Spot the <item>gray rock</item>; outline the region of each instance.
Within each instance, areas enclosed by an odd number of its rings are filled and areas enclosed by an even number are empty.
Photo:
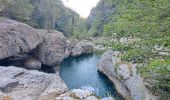
[[[119,57],[119,53],[111,50],[110,50],[106,52],[101,56],[100,61],[98,65],[98,70],[105,74],[114,84],[115,87],[117,91],[123,98],[127,100],[131,99],[136,100],[147,100],[148,97],[147,96],[146,87],[145,89],[144,83],[142,79],[138,74],[137,76],[135,64],[132,64],[127,62],[121,61]]]
[[[82,48],[82,53],[80,54],[88,54],[93,52],[93,46],[91,45],[85,44],[87,45],[83,45],[81,46]]]
[[[40,38],[37,31],[33,28],[23,23],[22,23],[12,20],[4,18],[0,18],[0,59],[2,59],[20,54],[27,52],[28,52],[36,47],[40,42]]]
[[[122,83],[122,82],[117,74],[116,69],[117,69],[116,67],[116,63],[120,61],[120,59],[115,57],[118,56],[119,53],[117,52],[111,51],[113,50],[108,50],[108,51],[104,53],[101,57],[97,67],[99,71],[106,75],[114,84],[115,87],[117,91],[122,97],[126,99],[130,99],[131,97],[130,93],[127,89],[124,83]]]
[[[7,83],[14,83],[17,79],[18,83],[15,87],[10,87],[10,89],[14,89],[12,91],[8,91],[7,94],[8,95],[15,100],[38,100],[41,96],[45,94],[45,95],[50,97],[51,95],[52,94],[53,94],[52,96],[56,96],[60,94],[64,93],[67,91],[67,87],[63,81],[61,79],[59,75],[60,74],[48,74],[34,70],[27,70],[20,68],[12,67],[2,67],[2,66],[0,67],[1,75],[0,80],[4,79],[2,78],[8,79]],[[0,84],[0,87],[4,87],[4,91],[6,88],[7,90],[9,86],[5,88],[3,84]],[[15,71],[20,71],[19,73]],[[13,78],[8,78],[8,77],[12,77]],[[5,80],[4,82],[7,84]],[[49,99],[45,99],[43,100],[47,100]],[[13,86],[13,84],[11,85]],[[40,100],[42,100],[41,98]],[[6,72],[7,71],[9,72]]]
[[[93,52],[93,46],[89,44],[82,43],[78,43],[75,45],[73,45],[73,49],[72,49],[70,54],[72,55],[70,56],[80,56],[82,54],[88,54]]]
[[[83,100],[100,100],[95,96],[90,96],[85,99]]]
[[[102,98],[101,100],[116,100],[112,97],[104,97],[106,98]]]
[[[39,97],[40,100],[46,100],[53,99],[58,95],[60,95],[66,92],[67,92],[68,88],[67,90],[67,87],[60,77],[59,72],[57,72],[56,75],[52,75],[53,77],[53,79],[47,89],[42,93],[41,94]]]
[[[0,84],[0,91],[2,91],[4,93],[8,93],[12,91],[18,84],[19,83],[17,79],[13,79],[10,77],[0,77],[0,81],[1,79]]]
[[[129,90],[131,94],[133,100],[146,100],[146,92],[144,84],[142,78],[138,75],[133,77],[132,77],[126,81],[127,85],[127,87]]]
[[[0,74],[1,72],[0,77],[9,77],[14,78],[24,73],[26,71],[24,69],[15,67],[13,66],[6,67],[2,66],[0,66]]]
[[[68,44],[67,39],[61,32],[55,31],[57,32],[49,33],[41,33],[40,35],[42,36],[43,40],[41,44],[40,44],[36,50],[35,56],[40,60],[43,64],[51,66],[51,65],[55,65],[60,64],[63,59],[69,56],[69,51],[68,53],[69,46],[69,42]]]
[[[170,53],[168,52],[160,52],[157,54],[164,56],[170,56]]]
[[[76,44],[71,51],[70,55],[71,53],[71,56],[77,56],[81,55],[82,51],[82,47],[78,44]]]
[[[128,66],[130,65],[125,64],[121,64],[117,69],[117,74],[124,79],[129,79],[130,77],[131,72],[130,71],[129,67]]]
[[[92,94],[93,93],[87,90],[75,89],[74,89],[70,91],[69,91],[64,94],[61,95],[56,98],[56,100],[68,100],[66,99],[71,100],[86,100],[86,98],[91,96]],[[89,98],[88,100],[90,100]],[[92,99],[91,98],[91,100],[92,100]],[[95,100],[95,99],[94,98],[94,100]]]
[[[24,63],[24,67],[30,69],[40,69],[41,67],[41,62],[33,58],[29,58],[31,59],[27,59]]]

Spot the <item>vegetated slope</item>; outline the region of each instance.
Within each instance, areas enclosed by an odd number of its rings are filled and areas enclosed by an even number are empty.
[[[75,28],[73,27],[77,25],[77,23],[80,19],[79,15],[77,13],[66,7],[64,5],[61,0],[1,0],[0,3],[0,16],[3,16],[16,20],[26,23],[36,28],[45,28],[50,30],[51,29],[56,29],[62,32],[66,35],[68,36],[72,34],[73,33]]]
[[[169,90],[170,92],[170,83],[169,79],[170,71],[170,32],[170,0],[101,0],[98,4],[96,8],[93,9],[87,21],[87,35],[94,36],[108,36],[114,38],[117,42],[110,40],[103,42],[104,45],[108,46],[113,48],[113,50],[117,50],[122,52],[122,60],[138,63],[138,70],[145,79],[150,84],[151,88],[157,96],[161,97],[161,99],[165,98],[170,95]]]

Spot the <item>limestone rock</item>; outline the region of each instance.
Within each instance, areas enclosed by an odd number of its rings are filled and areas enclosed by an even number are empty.
[[[66,85],[64,83],[61,79],[59,75],[60,74],[48,74],[41,72],[40,72],[36,70],[28,70],[20,68],[19,68],[12,66],[6,67],[0,66],[0,73],[4,73],[2,74],[0,74],[0,80],[2,80],[4,78],[8,79],[8,77],[9,77],[13,78],[8,80],[10,81],[3,81],[7,84],[6,82],[10,83],[10,87],[12,82],[13,83],[18,82],[17,86],[11,88],[9,89],[14,89],[11,91],[7,91],[9,92],[5,93],[15,100],[37,100],[43,95],[47,92],[46,97],[48,94],[49,98],[52,93],[53,95],[51,96],[56,96],[62,94],[63,92],[64,94],[67,89]],[[8,89],[9,85],[8,87],[4,87],[4,89],[2,90]],[[5,85],[1,84],[0,83],[0,87],[2,87]],[[47,100],[49,99],[44,99]],[[4,92],[3,90],[2,92]],[[17,72],[18,71],[20,72]],[[13,84],[12,85],[13,87]]]
[[[114,84],[117,91],[122,97],[126,99],[130,99],[131,98],[130,93],[127,89],[125,85],[117,78],[118,76],[116,72],[116,63],[117,63],[121,60],[115,56],[118,56],[119,52],[113,52],[112,50],[108,50],[108,51],[104,53],[101,57],[97,67],[99,71],[106,75]]]
[[[83,100],[100,100],[95,96],[90,96],[85,99]]]
[[[4,93],[8,93],[12,91],[18,84],[19,83],[17,79],[13,79],[10,77],[0,77],[0,90]]]
[[[71,51],[71,56],[77,56],[81,55],[82,49],[80,45],[78,44],[76,44]]]
[[[60,77],[59,72],[55,73],[58,75],[53,75],[53,81],[52,79],[51,83],[45,91],[39,96],[39,100],[45,100],[54,99],[55,97],[64,93],[67,92],[68,88],[67,90],[67,87],[64,82]]]
[[[18,54],[20,54],[31,51],[33,49],[40,43],[40,38],[37,31],[33,28],[28,25],[12,20],[4,18],[0,18],[0,59],[2,59],[17,55]]]
[[[116,100],[112,97],[104,97],[106,98],[102,98],[101,100]]]
[[[82,54],[88,54],[93,52],[93,46],[89,44],[79,43],[75,44],[77,45],[73,45],[73,47],[71,48],[73,48],[70,53],[72,57],[73,56],[80,56]]]
[[[92,94],[93,93],[87,90],[75,89],[74,89],[70,91],[68,91],[68,92],[57,97],[56,100],[65,100],[69,99],[67,100],[86,100],[86,98],[91,96]],[[66,98],[67,98],[67,99],[66,99]]]
[[[124,79],[129,79],[130,77],[131,71],[130,73],[129,65],[125,64],[120,64],[122,65],[118,66],[117,70],[117,74]]]
[[[146,94],[147,96],[145,89],[144,83],[142,79],[138,74],[137,76],[135,76],[131,78],[126,81],[127,83],[127,87],[130,91],[131,95],[133,99],[134,100],[146,100]]]
[[[120,56],[119,58],[120,53],[119,52],[115,52],[111,50],[110,50],[106,52],[101,56],[100,61],[97,67],[98,67],[98,70],[105,74],[114,84],[115,87],[117,91],[123,98],[127,100],[131,99],[136,100],[147,100],[148,97],[147,96],[146,87],[145,89],[144,83],[142,79],[139,75],[137,75],[135,64],[132,64],[128,62],[121,61]]]
[[[54,65],[60,64],[63,59],[69,56],[69,43],[67,42],[67,38],[60,32],[56,31],[52,33],[42,33],[40,34],[43,40],[36,50],[35,56],[40,60],[43,64],[51,66]]]

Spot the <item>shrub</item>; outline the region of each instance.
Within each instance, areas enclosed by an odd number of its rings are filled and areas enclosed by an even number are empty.
[[[149,78],[153,80],[156,80],[154,84],[156,88],[158,88],[168,91],[170,91],[170,59],[165,60],[161,59],[156,60],[152,61],[148,64],[149,65],[143,68],[140,68],[139,71],[144,78]]]
[[[131,49],[126,52],[126,53],[121,56],[122,58],[122,60],[130,61],[131,63],[131,61],[136,62],[144,62],[150,58],[153,54],[152,52],[148,50],[144,50],[140,48],[133,48],[135,49]]]

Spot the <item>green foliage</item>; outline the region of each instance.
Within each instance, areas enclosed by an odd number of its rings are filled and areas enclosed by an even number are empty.
[[[32,4],[31,5],[30,0],[13,0],[15,1],[8,2],[8,5],[5,10],[6,14],[8,14],[9,17],[14,19],[23,21],[28,20],[29,20],[30,17],[34,8]]]
[[[113,43],[111,46],[114,51],[123,51],[121,52],[126,51],[127,51],[133,48],[132,45],[125,45],[118,43]]]
[[[128,36],[132,34],[134,36],[142,37],[143,38],[161,38],[170,37],[170,1],[168,0],[119,0],[104,0],[106,1],[101,0],[99,4],[97,5],[96,9],[93,9],[91,15],[88,19],[92,25],[89,31],[91,35],[92,34],[104,35],[109,36],[115,33],[120,37],[124,36]],[[102,13],[103,10],[108,13]],[[91,17],[95,18],[91,21]],[[109,11],[112,9],[112,12]],[[109,14],[109,17],[106,15]],[[105,20],[102,19],[104,18]]]
[[[149,37],[151,38],[147,38],[142,40],[138,42],[138,45],[142,46],[146,46],[152,48],[150,47],[156,46],[154,45],[168,47],[169,49],[170,45],[170,37],[159,38],[155,38]]]
[[[155,84],[154,84],[156,88],[160,88],[165,90],[170,91],[170,76],[169,78],[170,72],[170,60],[168,59],[166,60],[160,59],[152,61],[148,64],[149,65],[143,68],[140,68],[139,70],[141,74],[143,77],[152,79],[156,80]]]
[[[3,16],[8,17],[12,19],[20,21],[30,25],[36,28],[45,28],[49,30],[50,31],[56,29],[62,32],[67,36],[73,35],[73,33],[77,34],[82,32],[79,31],[84,29],[82,28],[86,28],[82,24],[82,20],[77,13],[68,8],[63,5],[62,1],[58,0],[0,0],[0,16]]]
[[[124,54],[122,56],[122,60],[130,61],[131,63],[131,61],[141,63],[147,62],[145,61],[149,60],[149,58],[154,54],[152,52],[148,50],[144,50],[139,48],[135,48],[130,50],[129,50]]]

